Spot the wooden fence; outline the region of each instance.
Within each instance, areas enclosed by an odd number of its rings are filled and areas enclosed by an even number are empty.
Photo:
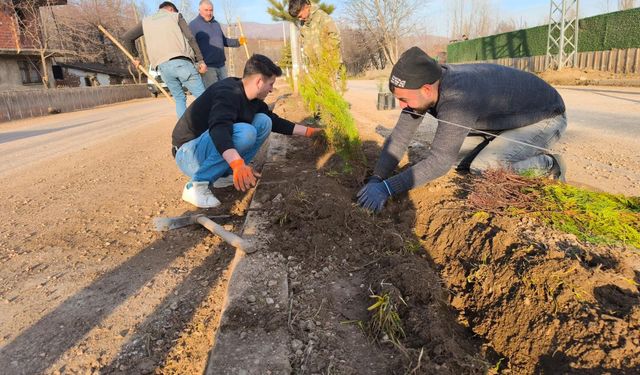
[[[9,121],[45,115],[49,114],[49,108],[63,112],[68,112],[92,108],[97,106],[141,98],[150,97],[146,84],[137,84],[135,85],[105,86],[97,87],[41,89],[7,92],[0,92],[0,122]]]
[[[616,49],[608,51],[602,51],[584,52],[578,53],[578,61],[577,68],[582,69],[590,69],[615,73],[636,74],[640,73],[640,48],[633,48],[629,49]],[[537,73],[545,70],[545,56],[531,56],[533,57],[515,58],[503,58],[494,60],[480,61],[478,62],[488,62]]]

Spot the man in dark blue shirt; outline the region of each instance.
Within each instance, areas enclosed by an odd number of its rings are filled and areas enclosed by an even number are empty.
[[[530,172],[551,177],[563,181],[564,177],[564,163],[560,155],[551,152],[550,148],[556,143],[566,130],[567,124],[564,101],[555,89],[538,77],[530,73],[494,64],[469,64],[441,65],[416,46],[401,55],[392,70],[389,82],[390,90],[399,101],[402,112],[394,130],[385,142],[372,176],[358,194],[358,202],[362,207],[380,212],[388,198],[425,184],[445,174],[455,163],[465,139],[475,132],[488,137],[473,152],[466,155],[471,173],[481,173],[489,169],[506,168],[519,173]],[[423,118],[427,114],[438,119],[438,125],[429,152],[424,159],[394,176],[393,173],[406,151]]]
[[[204,56],[204,60],[208,68],[203,77],[206,88],[214,83],[228,77],[225,61],[226,61],[224,47],[236,47],[246,44],[246,40],[243,36],[238,39],[227,38],[224,34],[219,23],[214,18],[213,5],[210,0],[201,0],[199,6],[199,14],[195,19],[190,22],[189,26],[196,40],[201,51]]]

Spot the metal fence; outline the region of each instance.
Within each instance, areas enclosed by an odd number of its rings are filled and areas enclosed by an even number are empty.
[[[55,111],[68,112],[96,107],[101,105],[110,104],[140,98],[150,97],[150,93],[145,84],[130,85],[72,88],[42,89],[8,92],[0,92],[0,122],[9,121],[50,114],[50,110]]]
[[[631,73],[640,73],[640,48],[632,48],[630,49],[616,49],[608,51],[600,51],[584,52],[578,53],[578,63],[576,68],[583,69],[589,69],[609,72],[626,74]],[[545,56],[531,56],[533,57],[515,58],[504,58],[493,60],[481,61],[512,67],[522,70],[539,73],[545,70]]]

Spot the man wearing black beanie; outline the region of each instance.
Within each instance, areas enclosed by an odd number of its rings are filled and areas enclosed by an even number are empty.
[[[531,171],[564,181],[564,164],[560,156],[546,152],[563,135],[567,125],[564,102],[557,91],[541,79],[531,73],[493,64],[475,64],[441,65],[417,47],[412,47],[401,55],[392,70],[389,81],[390,90],[399,101],[402,111],[399,119],[392,133],[385,141],[380,157],[368,182],[358,193],[358,204],[375,212],[381,211],[388,198],[424,184],[447,173],[456,162],[460,150],[467,136],[480,134],[485,137],[484,141],[464,157],[460,167],[467,165],[471,172],[478,173],[489,169],[506,168],[518,172]],[[400,173],[392,176],[393,171],[403,157],[412,138],[426,113],[439,120],[430,150],[425,159]]]

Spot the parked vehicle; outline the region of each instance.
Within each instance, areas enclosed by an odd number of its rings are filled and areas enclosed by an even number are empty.
[[[168,94],[171,95],[171,93],[168,88],[166,84],[162,79],[160,73],[155,70],[150,68],[149,71],[149,75],[153,77]],[[155,84],[148,77],[147,82],[147,86],[150,92],[156,97],[162,94]],[[184,86],[183,91],[188,94],[188,88],[187,90]]]
[[[149,71],[149,75],[155,79],[165,91],[166,91],[170,94],[166,84],[162,79],[160,73],[155,70],[150,68]],[[147,80],[147,86],[150,92],[156,97],[160,94],[161,94],[161,92],[158,88],[149,77]]]

